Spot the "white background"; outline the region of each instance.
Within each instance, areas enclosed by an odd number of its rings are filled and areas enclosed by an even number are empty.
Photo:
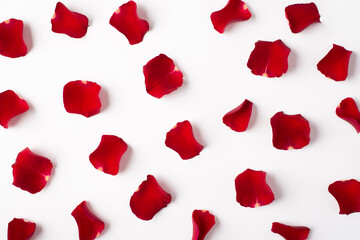
[[[225,6],[226,0],[139,0],[140,15],[150,23],[150,30],[140,44],[131,46],[125,37],[108,23],[112,14],[124,1],[67,0],[62,2],[70,9],[86,15],[91,20],[87,35],[81,39],[73,39],[65,35],[52,33],[50,21],[57,2],[53,0],[15,0],[0,2],[0,22],[14,17],[25,22],[25,39],[30,51],[24,58],[12,59],[0,56],[0,92],[11,88],[28,102],[30,110],[12,121],[8,129],[0,128],[0,239],[6,239],[7,224],[15,217],[28,219],[38,224],[34,240],[78,239],[78,228],[70,212],[83,200],[87,200],[93,212],[107,224],[98,240],[131,239],[191,239],[192,233],[191,213],[195,209],[207,209],[216,216],[216,224],[208,235],[207,240],[247,239],[252,240],[283,239],[270,231],[271,223],[276,220],[286,224],[307,226],[312,229],[308,239],[333,240],[341,239],[354,240],[360,238],[360,214],[339,215],[337,201],[327,192],[328,185],[335,181],[354,178],[360,180],[360,138],[352,126],[335,115],[336,106],[346,97],[352,97],[360,104],[360,64],[358,57],[360,43],[358,10],[360,3],[354,0],[316,0],[321,17],[322,24],[315,24],[299,34],[291,34],[283,9],[296,1],[273,0],[269,1],[250,0],[245,1],[253,15],[249,21],[231,24],[222,35],[213,29],[210,19],[211,13]],[[52,160],[54,171],[46,187],[39,193],[32,195],[12,185],[12,166],[18,153],[26,147]],[[252,75],[246,64],[255,42],[259,40],[273,41],[280,39],[291,49],[288,72],[280,78],[273,79]],[[173,59],[184,75],[184,86],[159,100],[146,94],[142,66],[161,52]],[[299,113],[309,120],[311,127],[311,143],[301,150],[283,151],[273,148],[270,119],[278,110],[292,115]],[[272,204],[255,209],[244,208],[235,201],[234,177],[248,168],[266,171],[276,199]],[[104,107],[100,113],[88,119],[80,115],[66,113],[62,101],[62,87],[71,80],[85,80],[97,82],[102,88],[101,96]],[[148,174],[153,174],[164,188],[173,196],[173,201],[150,221],[141,221],[130,211],[129,198]],[[93,168],[88,159],[89,154],[97,147],[103,134],[113,134],[125,139],[130,149],[121,163],[121,172],[116,176],[107,175]],[[196,137],[205,147],[199,156],[185,162],[164,144],[166,134],[178,121],[189,120],[193,125]],[[316,64],[332,47],[333,42],[355,52],[351,56],[348,80],[336,83],[322,75],[316,68]],[[222,123],[223,115],[240,104],[246,98],[255,103],[249,129],[243,133],[233,132]]]

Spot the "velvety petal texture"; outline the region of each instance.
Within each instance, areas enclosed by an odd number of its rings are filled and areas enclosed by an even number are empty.
[[[23,36],[23,31],[24,25],[22,20],[18,20],[13,18],[0,23],[0,54],[4,56],[12,58],[16,58],[24,56],[27,54],[27,47],[24,41]]]
[[[139,18],[137,14],[137,5],[134,1],[130,1],[120,6],[116,11],[115,11],[110,19],[110,24],[120,32],[124,34],[128,40],[131,45],[141,43],[145,34],[149,29],[149,25],[147,21]]]
[[[34,233],[36,228],[36,224],[23,219],[15,218],[13,220],[8,223],[8,240],[28,240],[32,237]]]
[[[271,231],[280,235],[285,239],[288,240],[306,240],[308,237],[310,230],[308,227],[302,226],[291,226],[283,224],[278,222],[274,222],[272,225],[272,227]]]
[[[170,194],[163,190],[161,186],[158,183],[154,176],[148,174],[147,180],[143,181],[139,187],[134,193],[131,197],[130,202],[130,206],[132,211],[139,219],[146,220],[151,220],[161,209],[165,207],[170,203],[172,198]]]
[[[215,217],[207,210],[194,210],[192,215],[193,229],[193,235],[192,240],[204,240],[207,234],[215,224]]]
[[[351,180],[337,181],[329,185],[328,190],[334,197],[337,201],[339,205],[340,210],[339,214],[346,214],[346,215],[357,212],[360,212],[360,182],[354,179],[349,179]]]
[[[348,97],[341,101],[341,103],[337,106],[336,111],[337,116],[350,123],[356,130],[358,134],[360,131],[360,113],[355,101],[352,98]]]
[[[6,90],[8,91],[1,92],[0,95],[0,125],[4,127],[4,128],[8,128],[8,124],[11,119],[16,116],[25,112],[29,109],[29,107],[26,101],[18,96],[15,92],[11,90]]]
[[[309,26],[314,23],[320,23],[320,16],[317,7],[315,3],[311,2],[312,3],[307,3],[295,4],[287,6],[285,9],[286,18],[288,19],[290,28],[293,33],[298,33],[302,31]]]
[[[246,130],[248,126],[250,119],[251,116],[253,103],[245,98],[245,101],[240,105],[226,114],[223,118],[223,123],[229,127],[231,129],[237,132],[242,132]]]

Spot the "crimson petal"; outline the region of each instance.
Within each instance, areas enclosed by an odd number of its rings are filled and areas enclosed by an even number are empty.
[[[229,0],[225,7],[222,9],[211,14],[211,20],[215,30],[219,32],[220,33],[224,33],[226,27],[230,22],[237,21],[244,21],[248,20],[251,16],[251,14],[247,6],[243,1],[239,0]]]
[[[14,19],[12,18],[1,23],[0,26],[0,54],[7,57],[14,58],[25,56],[27,53],[27,47],[24,41],[23,36],[23,21],[21,20]]]
[[[242,173],[237,176],[235,180],[236,198],[237,202],[239,202],[241,206],[253,208],[269,204],[274,201],[274,194],[269,186],[266,181],[266,172],[262,171],[256,171],[251,169],[247,169]]]
[[[134,1],[130,1],[120,6],[116,11],[115,11],[110,19],[110,24],[120,32],[124,34],[128,40],[131,45],[137,44],[142,41],[144,36],[149,29],[149,25],[147,21],[139,18],[137,14],[137,5]]]
[[[31,193],[34,194],[42,190],[46,185],[50,177],[53,166],[50,160],[44,157],[35,154],[28,148],[26,148],[17,155],[16,162],[12,165],[13,171],[13,176],[14,178],[13,185]]]
[[[131,197],[130,202],[130,206],[132,211],[139,219],[146,220],[151,220],[161,209],[165,207],[170,203],[172,198],[170,194],[163,190],[155,178],[155,177],[151,175],[147,175],[147,180],[143,181],[139,187],[134,193]]]
[[[277,112],[271,119],[271,123],[273,135],[273,146],[278,149],[286,150],[293,149],[300,149],[304,147],[309,144],[310,140],[310,128],[309,123],[301,114],[293,115],[288,115],[281,112]]]
[[[317,65],[317,69],[323,74],[327,77],[336,81],[342,81],[346,80],[348,73],[349,62],[352,51],[347,51],[344,47],[333,44],[333,47],[322,60],[321,59]]]
[[[265,76],[271,78],[276,77],[280,77],[287,72],[288,68],[288,57],[291,51],[281,40],[277,40],[273,42],[265,41],[261,41],[256,42],[254,50],[251,53],[247,65],[253,74],[258,75]]]
[[[348,214],[346,215],[356,212],[360,212],[360,182],[354,179],[349,179],[351,180],[341,181],[337,181],[329,185],[328,190],[334,197],[337,200],[340,210],[339,214]]]
[[[312,3],[299,4],[295,4],[287,6],[285,9],[286,18],[288,19],[290,28],[293,33],[299,33],[312,24],[318,22],[320,23],[320,16],[317,7],[315,3],[311,2]]]
[[[101,88],[98,84],[94,82],[77,80],[78,81],[72,81],[68,83],[64,86],[63,92],[63,96],[64,106],[67,112],[72,113],[80,114],[86,117],[90,117],[100,112],[101,102],[99,97],[99,93]]]
[[[348,122],[356,129],[357,133],[359,133],[360,131],[360,113],[358,108],[353,98],[348,97],[341,101],[341,103],[337,106],[336,111],[337,116],[338,116]]]
[[[215,217],[209,211],[205,210],[194,210],[192,215],[193,229],[193,235],[192,240],[204,240],[207,234],[215,224]]]
[[[15,92],[11,90],[8,90],[1,93],[0,94],[0,125],[4,127],[4,128],[8,128],[8,122],[14,117],[22,113],[26,112],[29,108],[27,102],[18,96],[17,96]]]
[[[310,230],[309,228],[302,226],[291,226],[276,222],[275,221],[272,225],[272,227],[271,231],[280,235],[287,240],[306,240],[308,237]]]
[[[245,101],[240,105],[226,114],[223,118],[223,123],[229,127],[233,130],[238,132],[242,132],[246,130],[248,126],[250,119],[251,116],[253,103],[245,98]]]
[[[8,223],[8,240],[27,240],[31,238],[34,233],[36,228],[36,224],[23,219],[14,218],[13,220]]]

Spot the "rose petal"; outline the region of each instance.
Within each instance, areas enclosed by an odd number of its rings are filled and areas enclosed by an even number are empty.
[[[73,38],[81,38],[86,35],[89,21],[87,17],[85,15],[75,12],[70,11],[63,3],[59,2],[58,2],[55,9],[55,12],[51,20],[52,27],[52,31],[56,33],[60,33],[65,34]]]
[[[277,112],[271,119],[271,123],[273,135],[273,146],[278,149],[286,150],[293,149],[300,149],[304,147],[309,144],[310,140],[310,128],[309,123],[301,114],[293,115],[288,115],[281,112]]]
[[[242,132],[246,130],[248,126],[250,119],[251,116],[253,103],[245,98],[245,101],[240,105],[226,114],[223,118],[223,123],[233,130],[238,132]]]
[[[8,128],[8,122],[14,117],[22,113],[26,112],[29,108],[29,107],[26,101],[21,98],[17,96],[15,92],[11,90],[8,90],[1,93],[0,94],[0,125],[4,127],[4,128]]]
[[[311,2],[311,3],[300,4],[296,4],[290,5],[285,8],[285,13],[287,20],[288,18],[290,28],[293,33],[299,33],[312,24],[317,22],[320,23],[320,16],[317,7],[315,3]]]
[[[130,1],[120,6],[120,7],[115,11],[110,19],[110,24],[120,32],[124,34],[128,40],[131,45],[137,44],[142,42],[144,36],[149,29],[149,25],[147,21],[139,18],[137,14],[137,5],[134,1]]]
[[[27,53],[27,47],[24,41],[23,36],[23,21],[21,20],[14,19],[12,18],[1,23],[0,26],[0,54],[7,57],[14,58],[25,56]]]
[[[192,215],[193,229],[193,235],[192,240],[204,240],[207,234],[215,224],[215,217],[209,211],[205,210],[194,210]]]
[[[302,226],[291,226],[282,224],[277,222],[273,222],[271,231],[280,235],[286,239],[289,240],[306,240],[308,237],[310,230],[309,228]]]
[[[94,82],[77,80],[78,81],[72,81],[68,83],[64,86],[63,93],[63,98],[65,110],[69,113],[73,113],[80,114],[86,117],[90,117],[100,112],[101,102],[99,97],[99,93],[101,88],[98,84]]]
[[[181,86],[182,86],[183,82],[183,76],[179,69],[175,65],[172,59],[168,57],[164,54],[160,54],[160,55],[156,57],[151,60],[143,67],[143,71],[145,78],[146,91],[153,97],[160,98],[167,94],[171,93]]]
[[[344,48],[344,47],[333,44],[333,47],[323,59],[318,62],[317,66],[318,70],[327,77],[336,81],[342,81],[346,80],[348,73],[348,69],[350,57],[353,51],[349,51]]]
[[[199,155],[203,148],[203,146],[196,141],[193,134],[192,127],[189,121],[185,120],[187,121],[179,122],[166,134],[166,138],[165,142],[166,146],[172,149],[178,153],[183,160],[191,159],[192,158],[198,155]]]
[[[358,108],[353,98],[348,97],[348,98],[343,99],[339,105],[337,106],[336,111],[337,116],[338,116],[349,123],[356,129],[357,133],[359,133],[360,131],[360,113]]]
[[[211,20],[215,30],[219,32],[220,33],[224,33],[224,31],[226,27],[230,22],[237,21],[244,21],[248,20],[251,16],[251,14],[247,6],[243,1],[239,0],[229,0],[225,7],[222,9],[211,14]]]
[[[337,181],[329,185],[328,190],[334,197],[337,200],[340,210],[339,214],[348,214],[346,215],[356,212],[360,212],[360,182],[354,179],[350,179],[352,180],[341,181]]]
[[[255,47],[251,54],[247,63],[248,67],[254,75],[258,75],[265,76],[271,78],[276,77],[280,77],[287,72],[288,68],[288,57],[291,50],[280,40],[272,42],[264,41],[259,41],[255,43]]]
[[[247,169],[242,173],[237,176],[235,180],[236,198],[237,202],[239,202],[241,206],[253,208],[269,204],[274,201],[274,194],[269,186],[266,181],[266,172],[262,171],[255,171],[251,169]]]
[[[154,176],[150,175],[147,175],[147,180],[143,181],[139,187],[134,193],[131,197],[130,202],[130,206],[132,211],[139,219],[146,220],[151,220],[161,209],[165,207],[170,203],[172,198],[170,194],[164,191],[158,183]]]
[[[16,162],[12,165],[13,171],[13,179],[14,177],[13,185],[20,188],[33,194],[38,192],[42,190],[46,185],[50,177],[53,166],[50,160],[44,157],[35,154],[28,148],[26,148],[17,155]]]
[[[91,163],[95,168],[108,174],[114,175],[118,174],[120,161],[123,155],[127,149],[127,144],[120,138],[116,136],[112,135],[103,135],[100,143],[98,147],[95,151],[90,154],[89,158]]]
[[[13,220],[8,223],[8,240],[27,240],[31,238],[34,233],[36,228],[36,224],[23,219],[14,218]]]
[[[101,233],[104,230],[105,226],[104,222],[102,221],[96,216],[88,209],[86,201],[84,201],[78,205],[72,212],[71,214],[74,218],[77,224],[79,231],[79,239],[82,240],[92,240],[98,237]]]

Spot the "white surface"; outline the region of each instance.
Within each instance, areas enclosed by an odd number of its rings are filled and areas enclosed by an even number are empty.
[[[327,191],[328,185],[337,180],[360,178],[360,138],[353,127],[335,115],[335,108],[343,98],[350,96],[360,103],[360,75],[358,58],[360,38],[358,30],[360,2],[351,0],[316,0],[322,23],[313,25],[299,34],[291,34],[283,9],[296,1],[273,0],[269,1],[245,1],[253,15],[249,21],[231,24],[222,35],[213,29],[210,19],[211,12],[221,9],[227,2],[222,0],[141,0],[137,1],[142,16],[148,20],[151,26],[142,43],[130,47],[126,38],[107,23],[112,14],[125,1],[99,1],[91,0],[63,1],[71,10],[83,13],[91,20],[87,35],[80,40],[52,32],[50,21],[57,1],[16,0],[0,2],[0,21],[12,18],[22,19],[27,27],[26,40],[31,49],[24,58],[12,59],[0,56],[0,91],[11,89],[27,100],[31,108],[6,130],[0,127],[0,239],[6,239],[7,223],[15,217],[22,217],[38,224],[34,240],[78,239],[78,232],[76,224],[70,213],[82,200],[87,200],[94,213],[106,223],[106,228],[98,240],[129,239],[191,239],[192,233],[191,213],[195,209],[207,209],[216,216],[216,224],[207,237],[208,240],[248,239],[252,240],[283,239],[270,231],[272,221],[279,221],[287,224],[308,226],[312,229],[309,239],[350,240],[360,239],[360,214],[339,215],[337,202]],[[50,182],[40,193],[32,195],[12,185],[12,165],[18,153],[26,147],[52,160],[55,166]],[[291,49],[288,72],[280,78],[271,79],[253,75],[245,65],[256,41],[261,40],[273,41],[280,38]],[[159,100],[148,95],[145,90],[142,67],[146,62],[163,52],[173,59],[184,75],[184,85],[176,91]],[[270,118],[278,111],[293,114],[301,113],[311,124],[311,143],[301,150],[283,151],[273,148]],[[88,119],[79,115],[69,114],[64,110],[62,102],[62,88],[68,82],[77,79],[95,81],[103,87],[102,100],[109,103],[100,113]],[[276,199],[272,204],[255,209],[244,208],[235,201],[234,178],[247,168],[266,171]],[[153,174],[173,197],[173,201],[149,222],[140,220],[130,211],[129,198],[148,174]],[[87,157],[97,147],[102,134],[114,134],[124,139],[131,149],[121,165],[121,172],[114,177],[95,170]],[[178,155],[164,145],[165,135],[177,122],[188,119],[193,125],[197,139],[205,146],[199,157],[183,162]],[[355,52],[351,57],[349,78],[344,82],[335,82],[324,77],[316,68],[316,63],[331,49],[333,42]],[[250,127],[244,134],[230,131],[222,122],[222,116],[246,99],[251,100],[255,105]]]

